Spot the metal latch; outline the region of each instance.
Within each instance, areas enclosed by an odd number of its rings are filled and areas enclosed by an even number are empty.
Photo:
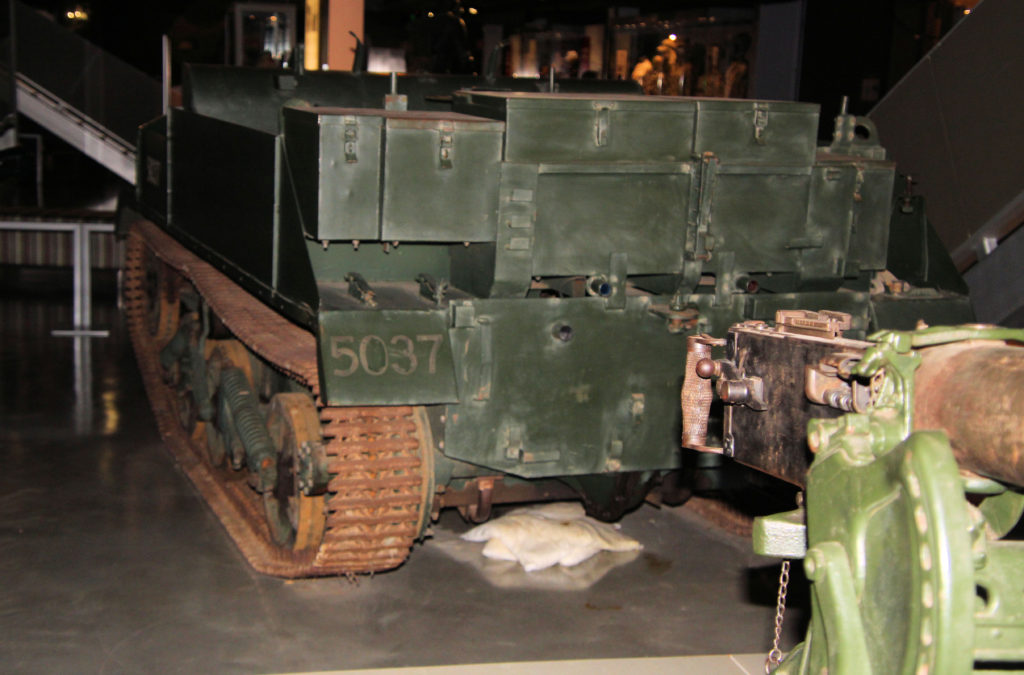
[[[344,128],[344,153],[346,162],[353,163],[358,162],[357,153],[358,127],[358,123],[355,116],[346,116],[343,118]]]
[[[596,108],[594,134],[595,145],[601,147],[609,145],[610,127],[610,115],[611,109],[606,105],[602,105]]]
[[[524,464],[539,463],[547,463],[559,461],[561,454],[557,449],[526,450],[525,428],[519,423],[511,423],[504,428],[502,435],[505,447],[505,459]]]
[[[453,169],[453,147],[454,125],[447,122],[442,122],[440,126],[439,159],[441,169]]]
[[[768,111],[764,104],[759,103],[754,106],[753,126],[755,143],[765,145],[765,134],[768,124]]]

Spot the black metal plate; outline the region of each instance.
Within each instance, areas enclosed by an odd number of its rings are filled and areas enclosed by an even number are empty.
[[[741,328],[730,331],[727,351],[729,358],[742,368],[746,376],[757,376],[763,378],[768,409],[760,412],[743,406],[732,406],[732,431],[734,439],[734,460],[802,487],[812,456],[807,444],[807,422],[815,418],[833,418],[845,413],[830,407],[812,403],[804,394],[805,366],[816,363],[827,354],[842,350],[843,343],[827,339],[777,333],[771,329],[755,330]]]

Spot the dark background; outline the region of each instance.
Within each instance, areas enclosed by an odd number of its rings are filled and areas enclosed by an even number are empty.
[[[861,99],[865,80],[878,82],[875,93],[882,97],[961,17],[974,0],[807,0],[799,99],[835,107],[842,96],[850,96],[852,113],[866,113],[874,101]],[[609,23],[621,10],[616,6],[591,0],[544,0],[528,3],[517,0],[447,0],[365,0],[365,33],[368,44],[381,47],[404,47],[413,57],[417,51],[445,49],[445,17],[455,13],[466,22],[469,47],[476,58],[464,70],[479,70],[483,60],[481,30],[484,24],[501,24],[507,36],[527,29]],[[57,0],[33,0],[28,3],[47,11],[66,24],[65,13],[77,4],[88,11],[89,20],[75,27],[82,36],[157,78],[161,66],[160,35],[169,34],[178,61],[217,63],[224,59],[224,18],[231,4],[224,0],[167,0],[157,3],[128,0],[93,0],[84,4]],[[678,14],[729,7],[755,7],[765,3],[736,1],[718,3],[651,0],[628,7],[640,15],[671,19]],[[303,3],[299,3],[298,33],[301,37]],[[470,5],[478,12],[474,15],[467,13]]]

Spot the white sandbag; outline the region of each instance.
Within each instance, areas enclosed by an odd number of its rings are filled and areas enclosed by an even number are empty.
[[[556,564],[567,567],[576,565],[602,551],[635,551],[643,548],[638,541],[619,532],[616,526],[603,523],[586,516],[582,506],[575,502],[561,502],[517,509],[500,518],[480,525],[462,535],[463,539],[474,542],[487,542],[483,550],[483,556],[493,559],[519,562],[526,571],[541,570]]]

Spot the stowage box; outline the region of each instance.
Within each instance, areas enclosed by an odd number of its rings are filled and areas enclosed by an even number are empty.
[[[818,105],[791,102],[637,96],[623,94],[606,96],[513,92],[464,91],[457,93],[454,106],[457,111],[503,121],[508,125],[504,160],[515,162],[618,161],[686,161],[709,150],[725,161],[807,164],[814,160],[818,122]]]
[[[481,241],[493,238],[503,123],[455,113],[417,112],[330,108],[288,107],[284,108],[283,138],[285,169],[296,192],[303,232],[317,240]]]

